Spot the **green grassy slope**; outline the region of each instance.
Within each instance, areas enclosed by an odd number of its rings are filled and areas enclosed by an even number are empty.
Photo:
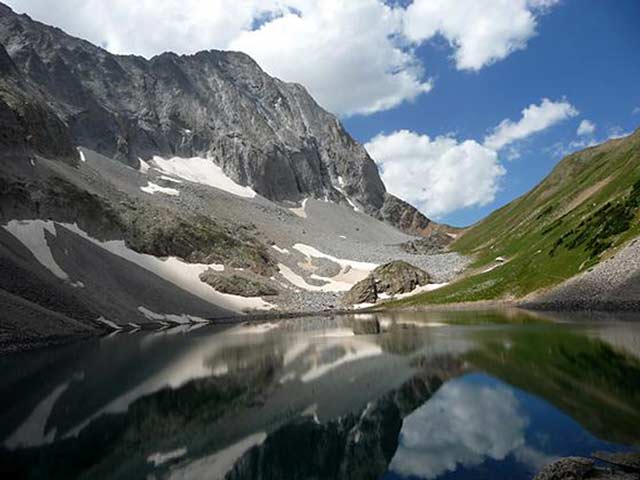
[[[552,286],[594,265],[632,237],[640,235],[640,128],[632,135],[572,154],[563,159],[541,183],[528,193],[495,212],[471,228],[453,244],[452,249],[461,253],[473,256],[475,260],[466,277],[443,288],[386,304],[390,306],[407,306],[434,303],[520,298],[536,290]],[[497,266],[496,257],[502,257],[507,260],[504,264]]]

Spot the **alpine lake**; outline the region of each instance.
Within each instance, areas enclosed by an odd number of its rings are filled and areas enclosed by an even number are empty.
[[[564,456],[588,456],[596,451],[625,452],[640,449],[640,324],[637,317],[540,314],[516,310],[410,313],[368,313],[300,318],[261,323],[183,326],[151,332],[124,332],[42,351],[0,358],[0,474],[2,478],[217,479],[531,479],[545,464]]]

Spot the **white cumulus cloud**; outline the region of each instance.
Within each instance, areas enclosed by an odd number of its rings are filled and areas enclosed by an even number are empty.
[[[557,0],[455,0],[415,0],[407,9],[405,16],[405,33],[409,39],[417,43],[430,39],[438,34],[444,37],[453,48],[457,68],[464,70],[478,70],[487,65],[504,58],[513,52],[525,48],[528,40],[535,35],[537,14],[555,4]]]
[[[265,24],[257,30],[243,32],[229,44],[230,48],[248,53],[269,73],[283,79],[300,83],[307,87],[319,103],[330,111],[346,115],[386,110],[413,99],[432,88],[431,82],[424,78],[422,65],[400,40],[393,38],[401,28],[401,10],[392,8],[376,0],[355,0],[345,1],[325,0],[319,1],[296,1],[296,10]]]
[[[108,0],[56,0],[54,9],[50,0],[10,0],[5,2],[19,12],[26,12],[35,19],[62,28],[71,34],[88,40],[107,49],[113,53],[142,55],[148,58],[166,51],[172,51],[179,54],[224,47],[243,30],[250,28],[254,20],[270,12],[274,14],[281,10],[278,0],[244,0],[240,1],[222,0]]]
[[[239,49],[253,56],[266,71],[285,80],[303,84],[325,108],[339,115],[366,114],[393,108],[432,89],[428,68],[415,54],[415,48],[439,35],[449,40],[457,68],[476,70],[502,59],[525,46],[535,32],[538,17],[558,0],[415,0],[405,8],[382,0],[139,0],[133,2],[126,0],[57,0],[53,9],[50,0],[7,0],[8,4],[20,12],[28,13],[38,20],[55,25],[117,53],[133,53],[149,57],[169,50],[179,54],[211,49]]]
[[[497,151],[514,141],[521,140],[533,134],[541,131],[561,121],[579,115],[577,109],[566,100],[555,102],[548,99],[545,97],[539,105],[532,104],[522,110],[522,116],[520,120],[516,122],[509,119],[503,120],[484,141],[484,145],[489,148]]]
[[[576,132],[577,135],[582,136],[589,135],[593,134],[596,128],[595,124],[587,119],[583,119],[580,123]]]
[[[388,135],[382,134],[375,137],[364,146],[379,166],[382,178],[388,190],[395,195],[414,205],[429,216],[438,217],[458,209],[478,205],[485,205],[493,201],[499,187],[499,180],[506,172],[499,162],[496,152],[472,140],[460,142],[450,137],[438,137],[434,139],[405,130],[399,130]]]
[[[539,105],[533,104],[522,110],[522,117],[517,123],[505,118],[485,139],[483,144],[471,139],[461,141],[447,135],[434,138],[407,130],[401,130],[388,134],[379,134],[369,141],[365,147],[380,169],[381,176],[389,192],[414,205],[428,216],[438,218],[459,209],[486,205],[494,200],[499,189],[501,178],[507,173],[499,157],[513,160],[520,155],[513,142],[524,139],[578,113],[576,109],[566,100],[554,102],[544,98]]]

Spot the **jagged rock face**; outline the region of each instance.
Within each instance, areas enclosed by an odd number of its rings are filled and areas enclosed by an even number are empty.
[[[378,267],[366,278],[353,286],[343,299],[343,303],[348,305],[362,303],[375,303],[379,298],[380,294],[384,293],[390,295],[395,295],[413,291],[416,287],[425,285],[431,281],[428,273],[403,261],[393,261]]]
[[[140,158],[154,156],[210,156],[233,179],[272,200],[298,200],[310,196],[346,203],[346,196],[361,205],[364,211],[412,233],[421,233],[431,222],[411,206],[386,193],[375,164],[362,146],[351,138],[335,117],[319,107],[302,86],[283,82],[268,75],[247,55],[236,52],[206,51],[187,56],[166,53],[147,60],[141,57],[113,55],[87,42],[71,37],[58,29],[41,24],[0,4],[0,40],[21,72],[46,95],[50,108],[67,124],[75,143],[135,166]],[[0,59],[0,70],[8,59]]]
[[[22,157],[28,155],[30,150],[45,155],[53,156],[74,162],[78,155],[72,143],[71,135],[65,124],[47,104],[34,86],[22,76],[14,63],[4,48],[0,44],[0,144],[3,148],[3,156],[10,155]]]

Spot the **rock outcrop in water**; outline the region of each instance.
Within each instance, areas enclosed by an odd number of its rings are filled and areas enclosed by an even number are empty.
[[[70,141],[136,167],[140,158],[148,159],[153,156],[210,157],[235,181],[272,200],[300,200],[306,197],[327,198],[341,203],[357,205],[368,213],[412,233],[425,233],[433,224],[413,207],[387,193],[374,163],[362,146],[352,139],[335,117],[321,108],[301,85],[283,82],[266,74],[249,56],[239,52],[205,51],[192,55],[161,54],[148,60],[138,56],[114,55],[85,41],[70,36],[58,29],[39,23],[0,4],[0,40],[21,72],[48,100],[47,115],[27,120],[32,124],[45,120],[63,142],[38,141],[36,145],[59,144],[59,154],[68,154]],[[4,69],[12,65],[3,50],[0,57]]]

